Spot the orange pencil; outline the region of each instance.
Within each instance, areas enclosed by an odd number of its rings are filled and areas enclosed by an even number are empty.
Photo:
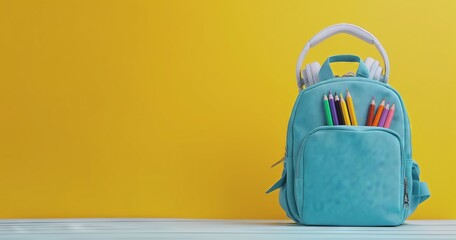
[[[375,106],[375,97],[372,97],[372,100],[368,110],[368,115],[366,123],[366,126],[372,126],[373,118],[374,120]]]
[[[385,102],[384,98],[380,104],[374,119],[372,125],[373,126],[377,126],[383,111],[385,103]]]

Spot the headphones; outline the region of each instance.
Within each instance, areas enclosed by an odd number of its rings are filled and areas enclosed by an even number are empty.
[[[307,42],[300,55],[296,67],[296,74],[297,84],[300,91],[303,90],[304,86],[308,87],[319,82],[319,74],[321,66],[317,61],[306,65],[305,69],[301,70],[302,65],[305,57],[310,48],[316,46],[321,42],[334,35],[345,33],[356,37],[370,44],[374,44],[381,55],[385,64],[385,73],[382,75],[383,69],[378,61],[368,56],[364,62],[368,70],[369,74],[368,78],[379,81],[384,83],[388,83],[390,71],[390,66],[388,56],[385,50],[380,43],[377,38],[367,31],[355,25],[342,23],[330,26],[317,33],[311,40]]]

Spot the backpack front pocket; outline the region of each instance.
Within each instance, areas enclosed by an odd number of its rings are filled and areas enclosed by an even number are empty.
[[[303,141],[296,163],[295,196],[301,223],[311,225],[323,225],[392,226],[401,224],[404,219],[404,206],[406,182],[402,140],[394,131],[385,128],[356,126],[324,126],[311,131]]]

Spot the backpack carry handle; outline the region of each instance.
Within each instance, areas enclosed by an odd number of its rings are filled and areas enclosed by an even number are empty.
[[[367,31],[362,28],[352,24],[341,23],[330,26],[324,29],[315,35],[311,40],[307,42],[300,55],[296,67],[296,77],[298,82],[302,81],[301,72],[301,68],[305,57],[310,48],[317,46],[321,42],[332,36],[337,34],[344,33],[354,36],[370,44],[374,44],[381,55],[383,59],[385,66],[385,72],[381,80],[382,82],[387,83],[389,78],[390,72],[390,65],[388,56],[385,50],[382,46],[378,39],[373,35]]]
[[[356,74],[357,77],[361,77],[368,78],[369,76],[369,71],[363,61],[358,56],[354,55],[336,55],[328,58],[323,64],[321,68],[319,73],[319,77],[320,81],[331,79],[335,77],[332,70],[330,66],[330,63],[339,62],[358,62],[359,64]]]

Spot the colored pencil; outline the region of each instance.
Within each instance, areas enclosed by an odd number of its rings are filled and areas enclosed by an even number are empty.
[[[390,109],[384,125],[385,128],[389,128],[393,118],[395,110],[395,104],[392,104],[391,108]]]
[[[368,110],[368,114],[366,124],[366,126],[372,126],[373,118],[374,120],[375,106],[375,97],[372,97],[372,100]]]
[[[332,117],[333,123],[333,125],[339,125],[338,117],[337,116],[337,112],[333,96],[331,92],[329,92],[329,103]]]
[[[338,119],[339,121],[339,125],[345,125],[344,119],[343,116],[341,107],[340,102],[340,100],[337,94],[337,91],[335,94],[335,104],[337,112]]]
[[[385,100],[383,99],[378,108],[372,124],[372,126],[378,126],[379,121],[383,111],[385,103]]]
[[[327,123],[327,125],[332,126],[333,126],[333,120],[332,120],[330,108],[328,99],[326,95],[327,94],[325,94],[323,99],[324,105],[325,114]]]
[[[384,109],[380,118],[378,125],[379,127],[383,127],[387,117],[389,110],[390,106],[391,105],[387,104]]]
[[[346,103],[343,97],[342,93],[340,93],[340,102],[343,115],[344,119],[345,125],[351,125],[349,114],[348,112]]]
[[[352,97],[351,96],[347,88],[346,94],[347,93],[346,97],[347,101],[347,106],[350,118],[351,125],[357,126],[358,125],[356,115],[354,106]]]

